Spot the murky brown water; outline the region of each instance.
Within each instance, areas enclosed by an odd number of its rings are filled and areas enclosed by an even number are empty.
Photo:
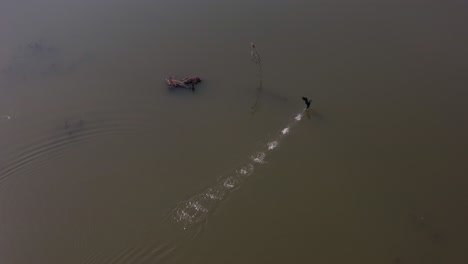
[[[468,137],[467,109],[468,59],[468,5],[461,1],[224,1],[125,1],[25,1],[1,0],[0,9],[0,263],[107,263],[468,263],[468,195]],[[204,79],[193,94],[190,90],[169,90],[163,80],[170,75],[181,77],[197,74]],[[250,40],[255,42],[261,59],[262,81],[259,85],[258,65],[252,62]],[[313,98],[312,108],[305,112],[301,96]]]

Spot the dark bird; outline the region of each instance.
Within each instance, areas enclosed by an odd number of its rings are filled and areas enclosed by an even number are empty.
[[[310,100],[306,97],[302,97],[302,98],[304,101],[307,107],[307,110],[309,108],[312,101],[313,100]]]

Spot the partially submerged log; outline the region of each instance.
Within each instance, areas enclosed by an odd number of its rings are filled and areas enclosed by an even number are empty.
[[[188,77],[181,80],[178,80],[172,76],[167,79],[166,78],[166,82],[169,86],[170,87],[176,88],[177,87],[185,88],[194,90],[195,88],[195,84],[197,84],[201,82],[201,80],[198,76],[192,77]]]
[[[193,77],[190,77],[182,79],[182,82],[185,84],[193,84],[193,85],[197,84],[201,82],[201,79],[197,76]]]

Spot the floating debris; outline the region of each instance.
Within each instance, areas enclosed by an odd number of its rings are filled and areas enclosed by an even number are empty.
[[[188,77],[181,80],[176,79],[176,78],[172,76],[165,80],[168,85],[173,88],[180,87],[194,90],[195,88],[195,84],[197,84],[201,82],[201,78],[197,77],[199,76],[192,77]]]

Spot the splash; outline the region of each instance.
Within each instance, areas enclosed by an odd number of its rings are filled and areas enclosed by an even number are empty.
[[[14,113],[10,111],[7,112],[7,113],[0,115],[0,121],[9,121],[15,118],[15,113]]]
[[[266,156],[266,153],[262,152],[259,152],[251,156],[251,158],[253,162],[262,164],[266,162],[264,160]]]
[[[268,145],[268,150],[272,150],[278,146],[278,141],[274,141],[270,142],[266,145]]]

